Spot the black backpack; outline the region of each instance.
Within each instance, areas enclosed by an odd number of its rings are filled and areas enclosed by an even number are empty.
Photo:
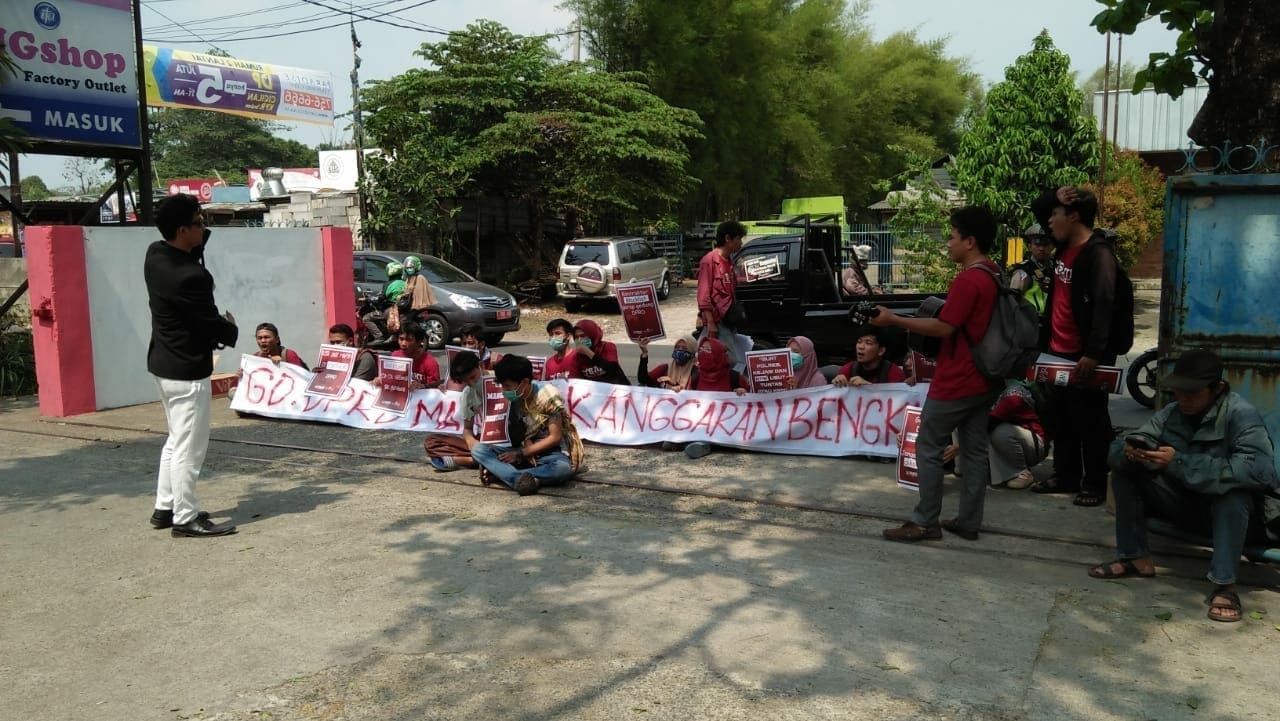
[[[1134,318],[1135,313],[1134,284],[1126,272],[1119,264],[1117,259],[1112,325],[1107,345],[1107,351],[1118,356],[1128,353],[1132,347],[1135,333]]]
[[[1023,294],[1009,287],[1001,274],[984,265],[977,265],[997,284],[997,294],[989,325],[979,342],[975,344],[961,325],[961,330],[970,346],[974,365],[984,377],[994,379],[1019,378],[1025,379],[1028,370],[1039,358],[1040,321],[1038,311]]]

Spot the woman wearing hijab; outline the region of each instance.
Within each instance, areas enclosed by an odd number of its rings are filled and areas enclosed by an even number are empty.
[[[575,348],[574,353],[577,360],[577,377],[585,380],[622,385],[630,385],[630,381],[619,365],[617,348],[614,343],[603,340],[603,330],[592,320],[581,320],[574,326]]]
[[[672,362],[668,364],[662,364],[650,371],[648,367],[648,351],[649,341],[645,339],[637,342],[641,354],[636,377],[642,386],[668,389],[678,392],[688,388],[696,367],[695,354],[697,343],[693,336],[686,336],[677,339],[671,356]]]
[[[787,384],[789,388],[805,388],[825,386],[829,383],[819,368],[812,341],[805,336],[794,336],[788,344],[791,355],[791,361],[794,374]]]
[[[254,336],[259,349],[254,355],[269,359],[274,363],[278,364],[283,361],[308,370],[308,366],[293,350],[283,347],[277,326],[267,321],[258,325]]]
[[[422,262],[417,256],[410,256],[405,259],[404,270],[406,277],[404,289],[400,297],[402,301],[407,298],[408,310],[415,314],[437,304],[437,299],[428,280],[421,274]],[[402,308],[407,303],[401,302]]]
[[[697,359],[697,366],[692,375],[689,388],[693,390],[713,392],[727,392],[732,391],[739,395],[746,394],[746,381],[739,373],[731,368],[731,361],[726,346],[716,338],[704,338],[698,346]],[[684,451],[689,458],[696,459],[708,455],[711,451],[711,444],[703,441],[694,441],[684,447]]]

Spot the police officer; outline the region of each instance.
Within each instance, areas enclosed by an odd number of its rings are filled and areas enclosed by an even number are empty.
[[[1037,223],[1026,229],[1022,235],[1030,245],[1030,257],[1012,268],[1010,278],[1010,287],[1021,291],[1037,310],[1043,315],[1052,274],[1052,259],[1054,248],[1052,237],[1043,231],[1042,227]]]

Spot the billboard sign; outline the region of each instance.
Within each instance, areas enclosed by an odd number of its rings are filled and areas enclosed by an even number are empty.
[[[134,28],[130,0],[0,0],[0,46],[18,67],[15,75],[0,79],[0,117],[9,119],[28,133],[31,140],[136,148],[140,147],[137,76],[135,65]]]
[[[171,196],[181,193],[194,196],[202,203],[210,203],[213,199],[213,187],[224,185],[218,178],[195,178],[193,179],[175,179],[167,182],[166,194]]]
[[[153,46],[143,45],[146,74],[146,101],[149,106],[207,110],[272,121],[304,122],[332,126],[334,117],[333,87],[330,73]]]

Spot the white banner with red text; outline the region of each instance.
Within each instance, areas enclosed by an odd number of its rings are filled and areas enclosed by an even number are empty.
[[[730,447],[781,454],[839,457],[854,455],[897,457],[897,437],[903,428],[907,407],[922,405],[928,385],[885,384],[842,388],[831,386],[763,394],[711,393],[613,385],[580,380],[553,381],[559,387],[582,439],[600,444],[630,446],[672,442],[705,441]],[[245,354],[242,361],[243,375],[231,406],[236,411],[267,417],[337,423],[355,428],[461,434],[460,393],[431,390],[412,391],[403,416],[376,408],[378,388],[353,378],[340,397],[330,399],[305,394],[312,374],[298,367]]]

